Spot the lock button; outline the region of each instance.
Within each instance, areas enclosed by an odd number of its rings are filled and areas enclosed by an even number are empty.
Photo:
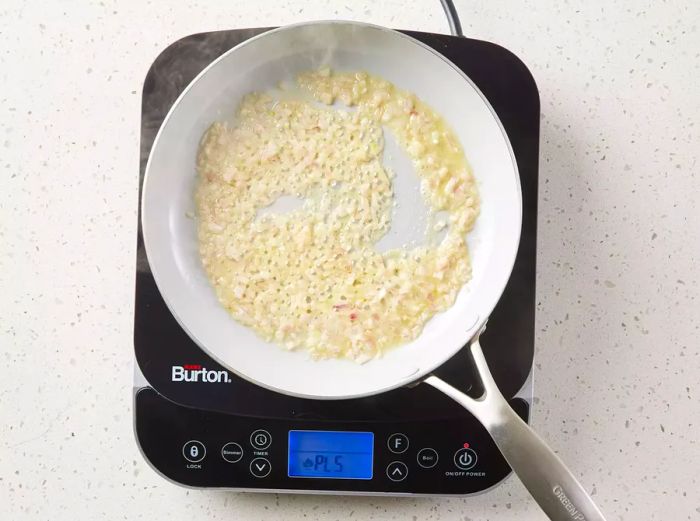
[[[184,444],[182,451],[184,458],[188,461],[194,463],[201,462],[205,458],[206,454],[206,448],[203,443],[197,440],[190,440]]]

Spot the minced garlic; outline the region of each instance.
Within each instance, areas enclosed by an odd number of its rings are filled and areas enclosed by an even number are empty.
[[[203,265],[221,302],[236,320],[254,329],[261,337],[290,349],[304,348],[317,358],[346,357],[363,363],[390,347],[416,339],[428,319],[449,307],[470,276],[470,265],[465,236],[477,217],[479,204],[476,186],[458,140],[439,116],[415,97],[384,80],[364,73],[333,73],[328,69],[300,75],[297,85],[327,106],[338,100],[356,111],[322,107],[301,99],[284,99],[256,93],[246,96],[240,106],[235,127],[215,122],[204,135],[198,155],[199,180],[196,196],[200,251]],[[391,173],[382,163],[383,125],[392,132],[414,162],[425,200],[433,212],[446,211],[449,215],[445,237],[439,245],[377,252],[373,245],[389,230],[393,201]],[[258,213],[285,194],[304,198],[302,207],[286,214]]]

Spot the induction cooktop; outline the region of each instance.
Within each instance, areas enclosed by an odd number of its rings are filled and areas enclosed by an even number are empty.
[[[150,465],[165,478],[182,486],[253,491],[407,495],[466,495],[478,493],[497,485],[511,470],[480,423],[451,399],[426,385],[402,388],[372,397],[336,401],[301,399],[272,392],[241,379],[207,356],[188,336],[169,311],[154,282],[138,225],[134,328],[135,377],[134,388],[134,430],[140,450]],[[517,413],[527,421],[531,415],[534,346],[537,195],[540,102],[535,82],[525,65],[511,52],[493,43],[454,36],[403,31],[441,52],[472,79],[496,111],[509,137],[518,164],[523,198],[522,238],[511,278],[480,342],[495,380]],[[170,107],[189,82],[214,59],[241,42],[269,29],[262,28],[193,34],[172,44],[157,57],[147,74],[143,90],[141,127],[140,186],[153,140]],[[437,370],[437,375],[475,398],[483,391],[468,352],[465,348]]]

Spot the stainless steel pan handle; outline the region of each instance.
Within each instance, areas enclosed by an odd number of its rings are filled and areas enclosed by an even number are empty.
[[[485,390],[484,394],[478,399],[473,399],[435,376],[431,375],[423,381],[447,395],[470,411],[485,427],[510,466],[549,518],[554,521],[605,521],[604,516],[578,481],[553,451],[513,410],[498,389],[489,370],[477,337],[471,344],[470,349]],[[460,20],[452,0],[441,0],[451,32],[454,36],[463,36]]]
[[[471,344],[470,349],[485,390],[484,394],[478,399],[472,398],[433,375],[423,381],[447,395],[466,408],[482,423],[513,470],[549,518],[554,521],[605,521],[604,516],[578,481],[553,451],[513,410],[498,389],[489,370],[477,337]],[[452,0],[441,0],[451,32],[454,36],[463,36],[460,20]]]
[[[485,390],[484,394],[478,399],[473,399],[435,376],[430,376],[423,381],[450,397],[468,410],[484,425],[508,463],[535,500],[552,521],[605,521],[604,516],[581,485],[563,463],[539,436],[514,412],[498,389],[489,370],[477,337],[471,344],[470,349]]]

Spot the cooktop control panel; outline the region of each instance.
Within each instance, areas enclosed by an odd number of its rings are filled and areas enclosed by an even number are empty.
[[[180,406],[164,398],[151,388],[145,388],[136,393],[136,433],[140,446],[152,464],[169,479],[189,486],[245,489],[324,490],[373,493],[448,494],[466,494],[479,492],[499,482],[511,471],[484,430],[474,430],[472,418],[402,422],[345,422],[299,419],[271,419],[229,415]],[[526,402],[516,399],[511,404],[524,417],[528,411]]]

